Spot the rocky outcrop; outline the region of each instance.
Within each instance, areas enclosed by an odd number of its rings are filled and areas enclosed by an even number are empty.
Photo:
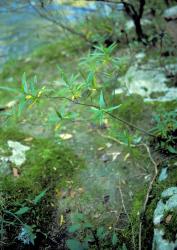
[[[177,201],[177,187],[170,187],[166,189],[161,193],[161,199],[158,201],[157,206],[154,212],[153,222],[154,224],[154,233],[153,246],[153,250],[172,250],[177,248],[177,242],[176,235],[173,235],[174,241],[171,240],[164,237],[166,232],[169,225],[173,221],[173,217],[176,217]]]
[[[176,43],[177,43],[177,6],[175,6],[170,8],[166,10],[165,9],[164,16],[164,17],[166,21],[167,30],[169,33],[173,38]]]
[[[1,156],[0,154],[0,172],[1,174],[5,174],[7,175],[11,173],[11,164],[13,164],[15,166],[20,167],[26,161],[26,157],[25,153],[31,148],[28,146],[22,145],[21,143],[16,141],[8,140],[7,144],[8,144],[9,149],[11,149],[12,153],[10,156]],[[4,153],[6,152],[3,152],[1,149],[2,153]]]

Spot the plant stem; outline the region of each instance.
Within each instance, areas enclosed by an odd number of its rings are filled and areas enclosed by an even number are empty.
[[[138,127],[131,123],[121,118],[116,116],[105,110],[104,109],[104,113],[108,115],[114,119],[120,121],[120,122],[125,124],[130,127],[135,129],[148,136],[150,136],[156,138],[156,136],[150,133],[143,129]],[[76,100],[73,100],[67,97],[61,96],[55,96],[49,97],[51,96],[45,96],[46,98],[53,99],[64,99],[75,104],[87,107],[95,108],[99,110],[100,110],[100,107],[96,105],[92,104],[83,103]]]

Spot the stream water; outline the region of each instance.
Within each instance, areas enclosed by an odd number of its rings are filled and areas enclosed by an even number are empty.
[[[35,10],[36,5],[36,1],[31,1],[32,4],[22,3],[23,1],[14,0],[10,4],[8,3],[6,4],[0,3],[0,67],[9,59],[13,59],[17,58],[22,57],[27,53],[33,51],[37,47],[54,41],[54,39],[59,39],[58,34],[58,30],[55,30],[55,25],[41,17]],[[80,1],[82,6],[63,5],[58,3],[45,7],[45,11],[52,13],[56,19],[56,21],[58,17],[66,26],[66,22],[76,22],[87,15],[93,12],[97,12],[98,15],[108,15],[111,9],[109,5],[101,3],[88,3]],[[114,6],[115,11],[122,11],[124,7],[120,4],[116,4],[116,7]]]
[[[52,23],[40,17],[33,7],[28,4],[19,4],[14,2],[9,6],[0,6],[0,68],[8,59],[14,59],[22,57],[26,54],[32,51],[36,48],[42,45],[48,44],[55,39],[59,39],[58,34],[55,29],[55,25]],[[68,22],[73,21],[85,15],[89,12],[94,11],[94,8],[82,7],[77,7],[58,5],[53,5],[48,8],[48,12],[49,11],[57,12],[57,14]]]

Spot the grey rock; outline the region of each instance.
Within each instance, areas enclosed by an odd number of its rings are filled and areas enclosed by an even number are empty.
[[[153,221],[154,225],[160,224],[161,220],[162,221],[165,210],[165,205],[162,201],[161,199],[158,203],[156,208],[154,212],[154,216]]]
[[[151,248],[154,250],[174,250],[177,245],[177,241],[173,242],[169,242],[169,241],[164,239],[163,237],[164,235],[164,231],[161,229],[154,229],[153,247]]]
[[[161,195],[161,198],[167,198],[166,202],[161,199],[157,204],[157,206],[154,212],[153,222],[154,224],[154,229],[153,246],[152,250],[174,250],[177,246],[177,240],[174,242],[169,241],[163,238],[164,234],[164,229],[162,229],[160,224],[163,219],[164,219],[166,212],[168,212],[173,213],[173,212],[177,207],[177,187],[170,187],[163,191]]]
[[[100,160],[106,163],[106,162],[111,161],[111,159],[110,155],[106,154],[103,154],[100,158]]]
[[[161,172],[158,179],[159,182],[163,181],[167,179],[168,175],[167,170],[169,169],[166,167],[164,168],[162,168]]]
[[[173,6],[175,7],[172,7],[168,9],[164,12],[164,17],[166,21],[167,32],[169,33],[176,43],[177,43],[177,6]]]
[[[17,166],[21,166],[25,161],[26,159],[25,152],[29,150],[30,148],[29,146],[25,146],[18,142],[9,140],[8,142],[8,146],[12,149],[12,154],[9,158],[9,161],[13,163]]]
[[[169,199],[168,199],[166,203],[166,208],[169,210],[173,210],[171,209],[177,208],[177,194],[172,195]]]
[[[176,6],[169,8],[165,10],[164,15],[165,18],[168,19],[177,19],[177,6]]]
[[[164,198],[172,196],[172,195],[177,194],[177,187],[171,187],[162,192],[161,197]]]

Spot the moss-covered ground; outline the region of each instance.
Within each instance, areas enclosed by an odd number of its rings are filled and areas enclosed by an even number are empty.
[[[59,145],[51,139],[38,139],[34,138],[29,142],[24,140],[30,136],[19,132],[15,129],[1,130],[0,135],[0,141],[1,147],[5,150],[7,147],[7,141],[11,140],[20,142],[24,145],[28,145],[30,148],[26,155],[26,161],[18,170],[19,177],[13,176],[13,168],[16,167],[12,164],[10,165],[11,171],[10,175],[1,174],[0,181],[1,203],[1,215],[3,219],[1,221],[1,241],[3,242],[7,237],[10,242],[11,247],[17,247],[16,237],[19,233],[23,225],[18,225],[17,221],[8,212],[14,213],[23,207],[30,207],[29,211],[18,218],[24,223],[35,227],[34,231],[42,233],[44,235],[48,234],[51,219],[53,214],[56,209],[56,203],[57,191],[67,187],[68,183],[76,178],[77,172],[84,168],[84,162],[70,149],[64,146]],[[43,190],[47,190],[45,195],[39,204],[35,205],[34,200]],[[6,156],[12,152],[6,150]],[[9,222],[13,223],[10,226]]]

